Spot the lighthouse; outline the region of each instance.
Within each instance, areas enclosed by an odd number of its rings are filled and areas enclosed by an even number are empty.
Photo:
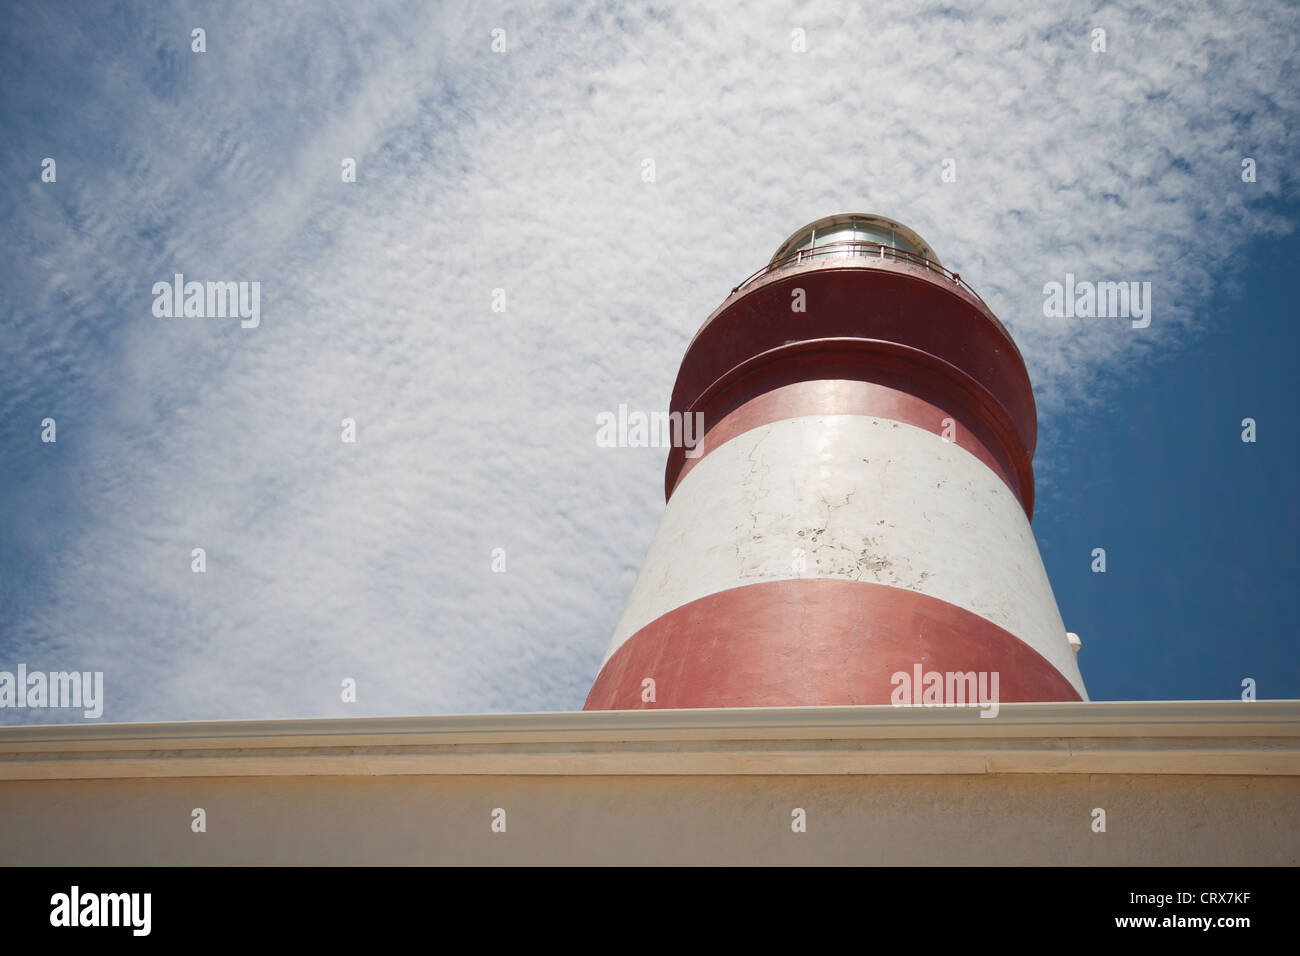
[[[1006,328],[961,276],[948,270],[920,235],[895,220],[871,214],[841,214],[817,220],[790,235],[764,267],[735,288],[689,342],[669,403],[673,420],[702,416],[703,434],[692,448],[680,441],[668,452],[665,511],[584,708],[588,710],[974,702],[976,687],[1003,702],[1087,700],[1073,637],[1065,629],[1032,532],[1036,409],[1026,365]]]

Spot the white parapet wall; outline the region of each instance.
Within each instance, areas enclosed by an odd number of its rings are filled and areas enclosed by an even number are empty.
[[[1300,701],[1004,704],[995,719],[982,719],[977,708],[812,707],[808,708],[598,712],[253,722],[0,727],[0,862],[15,864],[946,864],[1300,864]],[[791,828],[798,810],[807,823],[803,833]],[[201,808],[206,832],[192,829]]]

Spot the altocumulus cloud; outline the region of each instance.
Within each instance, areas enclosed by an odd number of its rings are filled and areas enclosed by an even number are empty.
[[[593,425],[600,410],[664,407],[684,345],[707,314],[797,226],[834,210],[876,210],[912,224],[976,287],[1016,335],[1038,389],[1043,426],[1040,465],[1050,476],[1053,427],[1073,405],[1106,401],[1099,378],[1122,379],[1195,335],[1196,303],[1226,260],[1295,225],[1271,210],[1296,181],[1295,7],[1269,3],[1044,9],[1013,2],[978,5],[760,5],[708,11],[664,7],[318,4],[288,16],[264,4],[68,11],[33,6],[10,15],[3,34],[5,219],[13,235],[3,267],[0,664],[105,672],[105,720],[127,720],[565,709],[580,707],[662,508],[662,449],[598,449]],[[1153,282],[1152,326],[1042,317],[1042,286],[1065,275]],[[194,279],[260,281],[262,324],[152,317],[150,286],[178,272]],[[60,720],[57,713],[6,711],[0,720]],[[39,422],[58,420],[58,444],[39,443]],[[58,160],[57,184],[38,181],[43,156]],[[1241,183],[1240,161],[1255,158],[1259,182]],[[357,704],[339,702],[344,678],[357,680]],[[340,442],[341,419],[356,419],[357,443]],[[207,53],[190,52],[193,27],[207,30]],[[357,183],[340,182],[344,157],[357,160]],[[206,549],[207,573],[190,572],[194,547]],[[505,549],[506,573],[491,572],[491,549]],[[1092,52],[1092,29],[1107,30],[1107,52]],[[940,182],[943,160],[955,160],[957,181]],[[505,312],[492,311],[493,289],[505,289]],[[792,51],[793,30],[804,30],[807,52]]]

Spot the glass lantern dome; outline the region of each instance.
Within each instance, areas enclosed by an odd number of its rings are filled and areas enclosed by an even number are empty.
[[[881,246],[904,253],[903,258],[919,257],[937,265],[941,265],[933,249],[917,233],[895,220],[874,214],[846,213],[822,218],[801,228],[784,241],[772,257],[771,264],[806,251],[818,257],[843,255],[882,256]]]

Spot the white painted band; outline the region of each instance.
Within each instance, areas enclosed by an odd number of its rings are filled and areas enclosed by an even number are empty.
[[[1041,654],[1087,699],[1085,688],[1026,515],[1004,482],[969,452],[931,432],[895,421],[858,414],[792,418],[754,428],[715,448],[689,472],[672,495],[606,655],[606,662],[625,640],[666,612],[717,592],[759,582],[805,578],[859,580],[906,589],[951,603],[999,625]]]

